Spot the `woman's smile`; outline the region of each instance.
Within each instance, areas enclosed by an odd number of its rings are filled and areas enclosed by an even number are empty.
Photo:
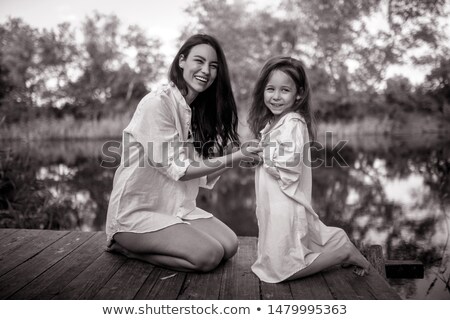
[[[209,88],[214,81],[217,75],[218,61],[216,52],[209,44],[200,44],[192,48],[187,57],[181,56],[179,62],[180,66],[183,70],[183,76],[188,88],[188,92],[186,99],[188,103],[192,102],[197,96],[200,93]]]

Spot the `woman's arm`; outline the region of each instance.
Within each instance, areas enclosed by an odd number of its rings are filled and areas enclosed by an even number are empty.
[[[236,151],[232,153],[223,156],[210,159],[206,159],[197,161],[193,161],[186,170],[185,175],[180,178],[181,181],[185,181],[197,178],[204,176],[208,176],[208,180],[211,181],[228,169],[234,167],[232,166],[238,165],[242,161],[256,161],[260,159],[259,153],[264,149],[261,147],[253,147],[247,145]]]

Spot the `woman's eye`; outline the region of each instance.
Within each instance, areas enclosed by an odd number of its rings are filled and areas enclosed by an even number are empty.
[[[217,69],[217,65],[211,65],[210,68],[216,70]]]

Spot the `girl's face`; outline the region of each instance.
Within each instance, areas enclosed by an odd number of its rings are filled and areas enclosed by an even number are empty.
[[[269,77],[269,79],[265,87],[264,94],[264,102],[265,104],[276,118],[280,117],[290,110],[294,104],[296,100],[300,99],[300,95],[297,94],[296,86],[292,78],[285,73],[279,70],[274,70]]]
[[[187,102],[192,102],[198,94],[209,88],[214,81],[217,75],[218,61],[216,52],[209,44],[200,44],[191,48],[191,49],[187,57],[181,54],[179,64],[183,71],[183,76],[188,88]]]

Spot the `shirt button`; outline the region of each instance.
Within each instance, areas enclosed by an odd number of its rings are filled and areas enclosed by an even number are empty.
[[[175,87],[175,85],[173,81],[169,81],[171,82],[169,83],[171,87]]]
[[[188,128],[190,126],[190,122],[188,120],[187,124]]]

